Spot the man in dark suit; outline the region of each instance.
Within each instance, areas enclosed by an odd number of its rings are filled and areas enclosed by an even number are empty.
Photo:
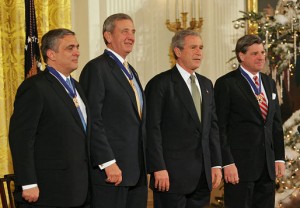
[[[177,63],[173,68],[156,76],[150,80],[146,87],[145,91],[147,103],[147,158],[150,175],[150,186],[154,192],[154,208],[196,208],[209,206],[211,188],[217,188],[222,178],[221,169],[221,153],[219,139],[219,133],[217,122],[213,92],[213,87],[211,81],[205,77],[194,72],[199,67],[203,57],[203,45],[201,37],[197,32],[190,30],[183,30],[174,35],[171,46]]]
[[[81,89],[78,83],[70,77],[70,73],[76,69],[78,65],[79,51],[78,49],[79,45],[73,32],[67,29],[56,29],[50,31],[43,36],[41,49],[43,57],[47,65],[45,71],[25,80],[18,89],[14,105],[14,111],[10,122],[9,139],[13,162],[16,184],[15,198],[20,207],[87,207],[88,185],[88,153],[86,125],[87,119],[87,102]],[[72,84],[68,87],[66,83],[67,78]]]
[[[237,41],[235,52],[240,65],[238,69],[223,76],[216,81],[215,88],[215,96],[220,134],[225,184],[225,206],[232,208],[248,208],[252,207],[273,208],[275,199],[275,176],[280,177],[284,175],[285,168],[284,161],[285,156],[284,151],[284,144],[279,103],[275,83],[271,78],[260,72],[263,68],[265,63],[265,51],[261,39],[255,35],[245,35]]]
[[[98,207],[121,208],[129,207],[132,208],[142,208],[147,206],[147,184],[145,160],[145,104],[143,92],[138,76],[133,67],[127,64],[126,57],[132,50],[135,40],[135,29],[132,19],[126,14],[119,13],[109,16],[105,21],[103,27],[103,35],[107,48],[102,55],[88,62],[84,68],[80,76],[80,83],[83,88],[89,104],[91,112],[91,151],[93,194],[93,206]]]

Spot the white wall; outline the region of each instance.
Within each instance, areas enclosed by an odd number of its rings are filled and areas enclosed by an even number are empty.
[[[72,23],[73,29],[76,33],[80,46],[81,55],[79,69],[73,73],[74,78],[78,78],[81,70],[86,63],[91,59],[101,54],[105,48],[102,36],[102,25],[106,17],[114,13],[122,12],[130,15],[133,19],[137,32],[135,46],[133,52],[129,55],[128,59],[138,72],[143,86],[155,75],[170,68],[168,53],[171,40],[174,33],[169,31],[165,26],[166,16],[166,0],[72,0]],[[225,63],[234,55],[233,51],[237,38],[243,35],[245,31],[233,29],[232,20],[236,19],[242,15],[238,11],[244,10],[245,6],[245,1],[237,0],[201,0],[201,11],[204,21],[203,29],[201,34],[204,42],[204,60],[198,72],[208,77],[214,82],[218,77],[231,70],[231,65]],[[170,18],[174,21],[175,0],[169,0]]]

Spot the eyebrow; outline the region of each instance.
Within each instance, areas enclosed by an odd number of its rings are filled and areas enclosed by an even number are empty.
[[[79,44],[69,44],[71,45],[67,45],[66,48],[73,47],[79,47]]]

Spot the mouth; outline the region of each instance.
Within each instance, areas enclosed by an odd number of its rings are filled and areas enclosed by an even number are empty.
[[[133,42],[126,42],[125,45],[127,45],[132,46],[133,44]]]

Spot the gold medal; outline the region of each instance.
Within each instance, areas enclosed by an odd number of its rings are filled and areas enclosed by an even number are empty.
[[[73,101],[77,109],[79,106],[79,104],[76,96],[75,98],[74,96]]]

